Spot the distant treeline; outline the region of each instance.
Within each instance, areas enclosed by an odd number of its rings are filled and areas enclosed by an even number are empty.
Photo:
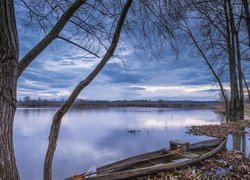
[[[169,108],[210,108],[215,109],[220,107],[222,103],[223,102],[215,101],[168,101],[160,100],[156,101],[144,100],[135,100],[129,101],[125,100],[113,101],[99,101],[83,100],[79,99],[81,100],[76,100],[75,104],[74,102],[74,107],[81,108],[81,107],[94,108],[116,107],[148,107]],[[60,107],[64,102],[65,101],[47,100],[28,100],[24,101],[20,101],[17,103],[18,107]]]

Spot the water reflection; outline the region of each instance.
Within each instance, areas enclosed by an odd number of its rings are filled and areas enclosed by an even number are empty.
[[[53,164],[53,179],[63,179],[69,176],[80,173],[93,166],[100,166],[126,157],[167,147],[169,140],[176,139],[181,139],[186,141],[195,142],[208,138],[204,136],[193,136],[185,134],[187,126],[209,124],[219,124],[221,121],[217,114],[210,110],[196,110],[174,109],[140,108],[111,108],[109,109],[74,109],[67,113],[62,122],[58,144]],[[52,119],[56,109],[18,109],[16,115],[14,129],[14,138],[16,157],[20,173],[21,179],[42,179],[43,163],[46,151],[48,141],[47,139]],[[245,137],[246,145],[246,152],[249,152],[248,146],[249,140]],[[232,142],[233,136],[230,142]]]
[[[231,149],[237,150],[243,152],[246,156],[250,157],[250,153],[249,134],[243,134],[241,135],[229,135],[229,139],[228,146],[229,150],[233,150]]]

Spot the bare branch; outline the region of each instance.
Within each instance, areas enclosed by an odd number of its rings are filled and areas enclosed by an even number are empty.
[[[57,38],[59,34],[65,26],[69,20],[79,7],[85,3],[87,1],[85,0],[76,0],[65,12],[58,21],[48,34],[31,50],[20,60],[19,65],[19,77],[23,72],[36,57],[50,44],[53,40]]]
[[[226,104],[226,110],[228,107],[228,98],[222,83],[220,79],[216,73],[213,67],[209,61],[207,57],[204,52],[200,46],[197,42],[194,36],[187,23],[185,19],[183,17],[183,21],[185,25],[184,26],[183,24],[184,28],[183,30],[187,32],[187,33],[190,37],[194,43],[196,47],[202,56],[209,68],[213,75],[216,79],[220,87],[220,89]]]
[[[98,58],[100,58],[97,54],[87,49],[72,41],[68,39],[61,36],[58,36],[57,38],[65,41],[78,47],[82,49],[95,56]]]
[[[96,40],[97,38],[97,40],[107,51],[108,48],[104,45],[106,44],[103,44],[99,37],[95,34],[91,32],[93,31],[91,28],[87,29],[81,25],[72,20],[70,20],[68,21],[80,28],[84,30],[85,32],[92,33],[92,35]]]

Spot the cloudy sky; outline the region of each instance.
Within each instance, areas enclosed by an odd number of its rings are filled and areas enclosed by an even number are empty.
[[[214,100],[218,99],[218,87],[211,83],[212,79],[208,71],[206,66],[201,59],[188,57],[188,50],[184,51],[180,54],[180,59],[176,60],[176,55],[169,50],[166,50],[166,56],[158,61],[151,57],[145,56],[143,52],[135,49],[131,46],[127,45],[122,40],[115,54],[121,56],[123,60],[112,59],[95,79],[81,94],[79,98],[94,100],[131,100],[148,99],[155,100],[161,99],[168,100]],[[67,98],[79,81],[85,78],[97,64],[101,60],[88,54],[77,47],[67,44],[60,40],[56,40],[43,52],[36,59],[19,80],[18,85],[18,99],[22,99],[23,97],[28,95],[32,98],[37,98],[58,99]],[[20,46],[20,55],[21,57],[31,49],[39,40],[42,36],[33,32],[25,31],[19,32]]]
[[[213,79],[206,65],[202,59],[189,56],[191,47],[182,45],[178,60],[170,47],[166,46],[162,55],[158,60],[133,46],[127,40],[124,31],[121,35],[120,41],[113,58],[108,62],[104,68],[89,86],[80,94],[79,98],[91,100],[157,100],[161,99],[166,100],[218,100],[218,86],[212,83]],[[40,98],[47,99],[65,99],[70,95],[75,86],[91,72],[101,59],[94,56],[73,45],[67,43],[59,39],[57,39],[48,47],[33,61],[31,65],[22,75],[18,83],[18,99],[20,100],[25,96],[29,96],[34,99]],[[44,37],[44,34],[37,32],[34,27],[25,27],[18,22],[18,28],[20,48],[20,58],[24,56],[30,50]],[[158,49],[157,42],[151,44],[151,49]],[[17,7],[17,14],[22,14],[22,9]],[[103,58],[104,51],[97,54]]]

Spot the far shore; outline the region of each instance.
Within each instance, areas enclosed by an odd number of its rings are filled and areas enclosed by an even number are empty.
[[[120,107],[136,107],[157,108],[189,108],[206,109],[210,109],[219,110],[223,109],[223,102],[217,101],[168,101],[160,100],[156,101],[144,100],[137,100],[129,101],[125,100],[113,101],[100,101],[82,100],[78,100],[74,103],[73,107],[76,108],[99,108]],[[27,101],[18,101],[17,105],[19,109],[20,108],[50,108],[59,107],[63,105],[64,101],[42,100],[31,100]]]

